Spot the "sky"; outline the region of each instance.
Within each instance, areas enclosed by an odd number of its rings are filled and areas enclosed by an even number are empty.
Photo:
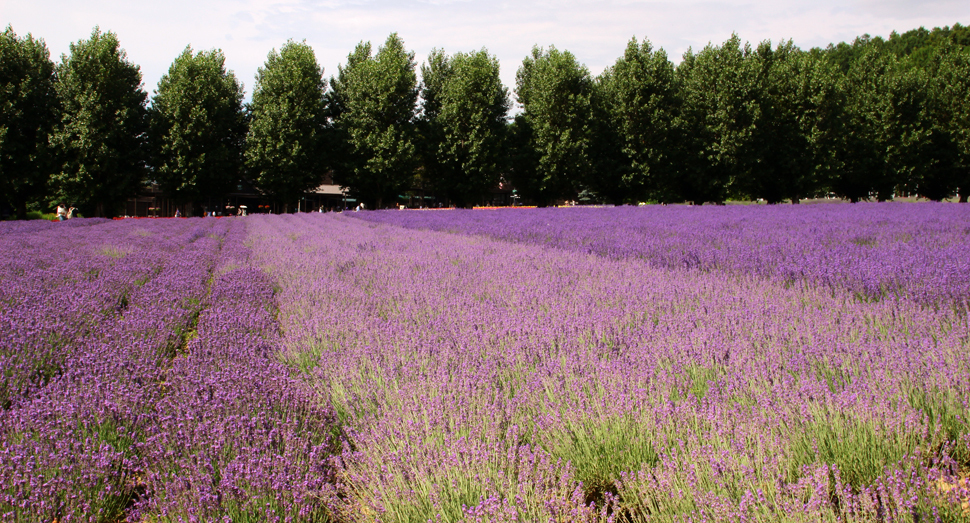
[[[483,49],[499,58],[503,83],[514,93],[515,72],[534,45],[571,51],[595,76],[617,60],[631,38],[649,39],[655,48],[663,48],[676,64],[688,48],[698,51],[709,43],[718,45],[735,33],[750,42],[791,40],[803,49],[851,40],[862,34],[887,37],[893,29],[901,33],[919,27],[970,25],[970,3],[966,0],[815,0],[647,1],[625,0],[599,1],[547,1],[527,0],[486,2],[470,0],[151,0],[0,0],[0,24],[12,26],[18,35],[30,34],[44,39],[55,62],[69,51],[69,43],[89,37],[94,26],[116,33],[130,60],[141,67],[146,92],[152,93],[174,59],[190,44],[194,50],[223,49],[228,67],[244,85],[249,100],[257,69],[272,49],[278,49],[289,39],[308,42],[329,79],[358,42],[371,41],[375,50],[393,31],[398,33],[421,65],[434,47],[450,53]]]

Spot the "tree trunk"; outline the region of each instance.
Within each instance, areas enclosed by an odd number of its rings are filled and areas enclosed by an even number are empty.
[[[16,205],[16,214],[18,220],[26,220],[27,216],[26,200],[22,198],[19,198]]]

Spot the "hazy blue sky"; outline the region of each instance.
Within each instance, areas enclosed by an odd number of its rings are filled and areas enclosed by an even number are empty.
[[[376,48],[392,32],[398,32],[421,64],[434,46],[451,53],[485,48],[500,59],[505,86],[514,91],[515,71],[534,44],[569,50],[596,75],[616,60],[631,37],[649,38],[655,47],[663,47],[675,63],[689,47],[699,50],[710,42],[721,43],[735,31],[745,41],[793,39],[802,49],[850,39],[864,33],[886,36],[894,30],[970,23],[970,3],[966,0],[818,0],[806,2],[788,0],[680,1],[544,1],[528,0],[490,2],[451,0],[400,1],[376,0],[79,0],[0,0],[0,24],[11,24],[19,35],[30,33],[45,40],[55,61],[69,51],[69,43],[89,36],[94,25],[116,32],[131,61],[141,66],[146,89],[150,94],[173,60],[190,43],[195,50],[217,48],[224,50],[228,66],[245,85],[249,97],[255,73],[271,49],[280,47],[288,39],[308,41],[329,78],[359,41],[370,40]]]

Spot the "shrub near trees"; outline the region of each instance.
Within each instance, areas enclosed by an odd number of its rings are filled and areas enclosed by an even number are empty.
[[[851,42],[803,51],[792,42],[744,44],[738,36],[686,53],[678,66],[648,41],[631,40],[621,57],[596,78],[571,52],[535,47],[518,68],[515,93],[521,111],[510,120],[508,90],[500,83],[498,61],[485,50],[450,55],[433,50],[417,76],[415,56],[395,33],[374,54],[370,42],[357,45],[328,86],[310,46],[292,41],[270,54],[257,76],[251,105],[243,106],[243,87],[225,67],[222,52],[184,50],[160,82],[149,109],[138,66],[130,62],[114,34],[95,28],[88,40],[77,41],[55,67],[41,39],[19,38],[10,27],[0,37],[0,201],[21,216],[63,201],[77,205],[85,215],[111,216],[148,181],[157,182],[168,196],[183,204],[221,199],[232,186],[245,180],[287,210],[331,172],[335,181],[372,209],[397,204],[399,195],[419,186],[457,206],[477,205],[503,179],[534,204],[547,205],[567,200],[621,204],[647,201],[721,203],[729,199],[761,199],[771,204],[833,194],[851,201],[919,195],[934,200],[970,196],[970,29],[957,26],[893,34],[888,40],[864,35]]]

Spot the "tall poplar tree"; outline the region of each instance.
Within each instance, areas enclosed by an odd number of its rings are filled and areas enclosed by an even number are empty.
[[[941,200],[959,193],[960,201],[966,203],[970,187],[970,53],[944,41],[926,60],[927,66],[924,71],[926,84],[925,91],[927,102],[922,118],[928,130],[922,151],[926,161],[914,175],[919,194],[933,200]]]
[[[527,138],[537,160],[534,169],[514,171],[516,186],[528,191],[526,195],[534,199],[541,205],[546,205],[558,199],[575,197],[590,165],[589,153],[594,82],[587,68],[579,63],[571,53],[551,47],[546,51],[536,46],[524,60],[516,75],[517,86],[516,93],[518,101],[523,107],[522,117],[516,124],[527,128],[516,133]]]
[[[947,123],[951,137],[957,151],[954,176],[958,190],[960,202],[967,203],[970,196],[970,52],[965,48],[961,50],[952,49],[944,55],[941,67],[939,84],[942,103],[950,117]]]
[[[194,52],[188,46],[175,60],[160,81],[150,109],[154,175],[164,191],[178,201],[184,203],[222,197],[241,178],[243,162],[243,150],[247,129],[246,115],[243,110],[243,88],[232,72],[225,69],[225,57],[220,50]]]
[[[642,181],[635,171],[632,162],[624,146],[623,134],[618,116],[618,101],[611,69],[607,68],[602,74],[594,79],[590,100],[591,111],[588,155],[590,166],[581,180],[584,191],[577,197],[582,200],[611,203],[617,205],[641,199],[646,189],[638,183]]]
[[[695,56],[689,49],[677,70],[678,86],[683,97],[683,109],[680,121],[679,160],[680,171],[676,188],[683,199],[698,204],[706,202],[721,203],[737,190],[737,178],[743,173],[745,148],[753,133],[757,107],[751,88],[755,72],[752,66],[750,45],[742,46],[739,36],[734,35],[718,48],[710,44]]]
[[[312,49],[304,42],[289,41],[278,51],[271,51],[264,66],[258,69],[250,110],[251,120],[246,142],[245,159],[249,174],[259,191],[283,205],[286,212],[306,192],[320,185],[329,167],[325,154],[327,124],[325,91],[326,81]]]
[[[955,188],[925,183],[941,170],[946,170],[953,164],[953,159],[948,157],[952,149],[945,123],[939,120],[938,96],[935,80],[929,72],[921,68],[901,68],[894,75],[888,91],[889,113],[884,121],[883,139],[889,171],[895,176],[887,182],[894,184],[877,194],[881,200],[891,198],[896,192],[913,193],[923,192],[935,201],[952,195]]]
[[[395,33],[390,35],[374,56],[369,42],[361,42],[349,56],[346,66],[338,66],[338,76],[331,79],[331,111],[338,141],[339,159],[336,163],[335,181],[348,187],[352,195],[374,208],[380,208],[395,201],[401,192],[409,188],[418,165],[415,124],[418,90],[414,53],[405,49],[403,40]]]
[[[655,50],[646,38],[641,44],[634,38],[628,43],[623,56],[599,78],[600,89],[599,104],[608,107],[597,118],[597,124],[606,118],[617,135],[614,139],[609,130],[598,128],[593,137],[601,139],[595,148],[594,157],[600,157],[602,151],[618,147],[628,159],[629,169],[615,167],[609,170],[617,176],[608,176],[600,171],[591,183],[600,193],[608,194],[611,189],[617,192],[610,199],[617,203],[632,197],[639,199],[651,197],[664,201],[673,199],[668,190],[675,172],[672,150],[677,139],[674,126],[680,103],[676,89],[674,68],[663,49]]]
[[[501,84],[498,59],[483,50],[470,53],[458,53],[449,57],[440,50],[433,50],[426,65],[422,66],[422,89],[423,109],[420,121],[422,132],[422,158],[426,176],[436,188],[459,207],[467,206],[481,200],[486,191],[498,183],[506,158],[504,143],[509,105],[508,90]]]
[[[77,206],[83,214],[112,217],[124,206],[126,198],[135,194],[146,172],[147,148],[147,94],[142,88],[140,68],[129,61],[115,34],[111,32],[103,33],[96,27],[88,40],[83,40],[70,44],[70,55],[62,57],[62,63],[58,65],[56,87],[61,109],[59,121],[51,141],[58,151],[62,168],[52,176],[55,198]]]
[[[44,194],[50,170],[49,135],[53,128],[56,116],[56,94],[54,88],[54,65],[43,40],[35,40],[30,34],[20,39],[9,25],[0,36],[0,193],[14,209],[19,219],[26,219],[27,204],[39,200]]]
[[[898,181],[896,174],[891,168],[887,156],[887,123],[892,111],[889,98],[893,79],[897,73],[898,65],[895,56],[880,52],[874,45],[862,48],[861,55],[850,64],[844,79],[844,111],[841,126],[840,138],[835,148],[837,165],[831,185],[835,193],[853,202],[866,199],[874,192],[879,199],[889,199]]]
[[[829,152],[833,145],[841,111],[841,106],[834,68],[819,56],[799,50],[790,40],[772,48],[770,41],[760,44],[752,57],[756,71],[752,88],[757,103],[753,130],[745,147],[743,167],[739,190],[753,198],[762,198],[769,203],[777,203],[786,198],[797,204],[801,198],[814,197],[824,192],[826,177],[831,164]]]

